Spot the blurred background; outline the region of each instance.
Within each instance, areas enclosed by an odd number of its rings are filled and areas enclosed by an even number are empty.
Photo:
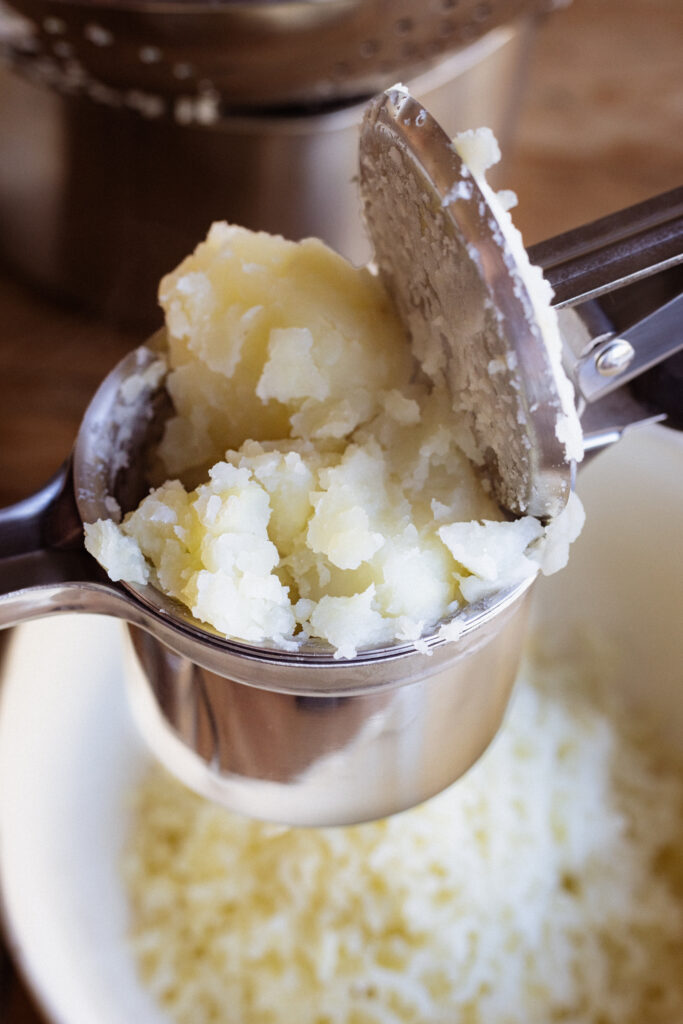
[[[517,191],[520,203],[514,217],[528,245],[680,184],[683,176],[683,84],[681,77],[683,6],[678,0],[577,0],[565,6],[510,0],[447,0],[352,2],[180,4],[162,19],[154,5],[73,3],[62,0],[18,0],[0,11],[0,506],[19,499],[39,487],[67,455],[88,400],[111,367],[160,323],[155,298],[157,279],[200,240],[212,220],[223,218],[296,237],[317,233],[355,261],[367,258],[355,191],[356,136],[365,96],[402,79],[450,132],[489,123],[501,137],[505,153],[495,184]],[[0,985],[0,1018],[7,1024],[37,1024],[39,1019],[19,981],[5,968]]]

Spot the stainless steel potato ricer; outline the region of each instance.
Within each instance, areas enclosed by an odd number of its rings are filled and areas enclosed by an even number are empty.
[[[342,824],[391,814],[426,799],[462,775],[486,747],[500,725],[521,655],[531,583],[529,579],[458,611],[458,639],[424,638],[429,655],[406,643],[361,652],[351,661],[336,660],[327,645],[310,641],[295,652],[231,641],[206,630],[188,611],[152,587],[112,583],[83,548],[83,524],[133,508],[147,491],[146,456],[158,439],[171,406],[162,378],[151,372],[166,344],[163,331],[131,354],[105,379],[86,412],[70,460],[43,491],[0,514],[0,626],[56,612],[89,611],[116,616],[131,624],[130,693],[145,735],[165,764],[190,786],[238,811],[269,820],[302,825]],[[567,500],[574,468],[552,430],[558,406],[557,383],[514,254],[480,188],[437,123],[405,90],[395,87],[368,107],[360,142],[361,189],[377,261],[419,354],[422,331],[437,338],[456,402],[459,387],[469,391],[469,415],[491,450],[485,469],[503,507],[553,517]],[[682,345],[680,264],[683,260],[683,189],[536,247],[530,255],[547,267],[560,309],[567,364],[586,423],[610,391],[620,405],[592,417],[586,445],[593,450],[619,437],[629,423],[661,418],[663,409],[631,394],[626,382],[656,360],[665,360]],[[506,373],[490,373],[491,360],[503,360]]]

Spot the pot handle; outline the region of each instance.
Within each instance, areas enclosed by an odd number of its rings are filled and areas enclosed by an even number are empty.
[[[85,550],[83,542],[83,527],[75,501],[71,457],[40,491],[16,504],[0,510],[0,629],[54,612],[67,611],[94,611],[125,617],[130,611],[126,596],[109,582],[97,563]]]

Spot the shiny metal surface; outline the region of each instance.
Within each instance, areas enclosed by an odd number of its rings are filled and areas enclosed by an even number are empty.
[[[463,773],[488,745],[500,723],[521,654],[530,579],[460,613],[461,636],[452,642],[428,637],[429,656],[404,643],[360,653],[353,661],[336,660],[327,644],[308,642],[297,653],[237,643],[207,632],[186,610],[153,588],[112,583],[83,548],[82,523],[113,514],[113,499],[125,510],[136,504],[145,488],[145,450],[154,442],[169,410],[163,383],[142,386],[141,373],[157,362],[165,342],[162,332],[126,358],[102,384],[84,418],[72,459],[38,496],[0,513],[0,626],[61,611],[88,611],[117,616],[145,630],[134,633],[139,662],[132,697],[152,746],[172,770],[197,790],[247,814],[298,824],[339,824],[399,811],[438,791]]]
[[[635,355],[635,351],[632,345],[625,339],[617,338],[602,344],[600,352],[596,355],[594,360],[596,369],[601,376],[612,377],[621,373],[630,366]]]
[[[164,333],[160,332],[145,345],[128,355],[101,385],[84,418],[71,461],[41,493],[0,514],[0,627],[51,612],[87,610],[117,616],[146,631],[133,633],[138,669],[132,669],[132,696],[150,743],[170,769],[199,791],[245,813],[296,824],[341,824],[395,812],[435,793],[463,773],[489,743],[500,722],[522,649],[529,580],[462,610],[454,617],[460,627],[458,639],[426,638],[429,655],[404,644],[363,651],[352,661],[336,660],[328,646],[309,642],[295,652],[245,645],[207,632],[186,610],[153,588],[112,583],[83,549],[82,524],[134,507],[146,489],[146,453],[155,444],[170,408],[163,375]],[[409,250],[415,265],[420,249]]]
[[[370,687],[384,687],[395,682],[390,663],[410,659],[413,668],[401,670],[403,681],[416,679],[418,671],[429,672],[439,662],[445,643],[435,636],[426,639],[434,655],[413,661],[414,647],[396,642],[388,647],[362,652],[351,662],[335,659],[330,646],[310,640],[294,654],[275,646],[255,646],[226,639],[195,619],[187,608],[150,585],[112,583],[84,548],[82,525],[100,518],[115,518],[136,506],[147,491],[147,455],[158,440],[171,407],[162,378],[157,382],[145,376],[150,367],[161,365],[167,343],[162,330],[124,358],[102,383],[86,412],[70,460],[39,494],[0,512],[0,627],[33,617],[33,603],[39,614],[69,609],[104,612],[148,628],[182,655],[190,656],[209,670],[227,674],[251,685],[254,664],[258,666],[258,682],[280,692],[326,693],[329,684],[299,671],[309,657],[320,669],[331,669],[335,692],[347,694]],[[458,616],[463,643],[518,600],[531,583],[527,582],[462,609]]]
[[[479,452],[484,452],[484,470],[500,505],[514,515],[529,513],[542,518],[555,516],[566,505],[573,470],[554,429],[562,408],[558,382],[515,252],[472,174],[461,162],[447,134],[405,87],[396,86],[375,99],[366,111],[360,142],[361,190],[365,215],[379,270],[408,330],[415,356],[430,378],[446,382],[459,417],[465,417]],[[674,272],[683,262],[683,188],[679,188],[530,248],[530,261],[541,266],[556,292],[554,302],[560,309],[565,369],[576,390],[579,409],[606,396],[683,348],[683,280]],[[618,436],[634,422],[654,422],[660,415],[623,395],[592,420],[590,450]],[[625,292],[632,312],[643,298],[655,301],[619,334],[597,298]],[[619,340],[623,357],[604,374],[604,356]]]
[[[96,4],[72,0],[11,0],[11,8],[20,16],[6,32],[5,55],[17,69],[50,87],[122,107],[133,98],[149,111],[184,109],[189,116],[196,101],[212,104],[223,113],[326,102],[356,101],[389,86],[397,78],[412,78],[500,26],[552,6],[543,0],[438,0],[428,3],[418,0],[256,0],[222,0],[213,3],[187,0],[102,0]]]
[[[65,95],[21,77],[0,65],[0,259],[41,288],[76,301],[110,320],[131,323],[148,333],[158,325],[157,282],[203,239],[212,221],[224,220],[291,238],[318,236],[358,265],[367,261],[371,251],[362,224],[356,177],[359,127],[365,105],[357,101],[327,112],[249,113],[221,118],[210,124],[178,122],[172,114],[147,119],[136,108],[107,106],[82,96]],[[534,29],[529,19],[493,31],[409,83],[449,131],[485,122],[505,141],[515,122],[522,74]]]
[[[636,415],[634,401],[623,390],[624,386],[683,349],[683,187],[679,187],[529,248],[529,258],[540,266],[553,287],[563,335],[565,368],[576,389],[578,402],[593,405],[619,388],[621,392],[609,405],[623,422]],[[606,406],[589,416],[593,427],[604,418]]]
[[[434,660],[415,653],[393,665],[393,685],[376,689],[372,683],[351,696],[336,692],[333,665],[323,670],[310,660],[300,671],[319,677],[319,693],[276,693],[259,685],[258,665],[248,686],[204,669],[164,647],[152,635],[132,629],[132,655],[129,676],[130,700],[145,739],[162,762],[188,786],[246,815],[282,823],[312,826],[347,824],[382,817],[407,808],[439,792],[464,773],[481,754],[501,725],[526,635],[526,594],[462,643],[449,644]]]
[[[533,246],[529,250],[530,261],[542,267],[555,293],[554,307],[574,306],[626,286],[678,264],[683,260],[683,186],[677,188]]]
[[[579,357],[573,357],[573,346],[567,346],[565,363],[579,397],[589,403],[595,402],[634,379],[652,367],[683,349],[683,291],[645,315],[621,332],[610,324],[601,332],[600,337],[587,345]],[[565,315],[562,320],[567,337],[574,338],[581,333],[582,307],[574,315],[574,327],[571,318]],[[679,286],[683,287],[683,278]]]
[[[417,100],[403,87],[387,91],[370,105],[362,128],[360,147],[361,190],[366,218],[380,272],[408,330],[416,357],[430,378],[446,382],[458,417],[466,422],[484,461],[484,472],[500,505],[514,515],[529,514],[543,518],[556,515],[565,505],[570,492],[571,468],[555,429],[562,407],[555,381],[555,372],[516,259],[477,181],[459,158],[446,132]]]

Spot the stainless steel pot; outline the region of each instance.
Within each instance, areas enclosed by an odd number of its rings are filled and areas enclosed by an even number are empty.
[[[356,178],[359,128],[365,104],[355,101],[320,111],[223,113],[208,124],[196,119],[204,107],[172,107],[155,118],[136,92],[116,107],[86,95],[57,92],[48,80],[28,79],[0,66],[0,259],[42,288],[77,301],[107,318],[154,330],[159,321],[156,293],[159,279],[196,246],[212,221],[221,219],[293,238],[316,235],[357,264],[366,262],[370,251],[362,226]],[[411,87],[451,132],[488,123],[504,142],[514,122],[533,24],[525,19],[494,30],[412,81]]]
[[[8,0],[14,17],[6,48],[13,65],[55,87],[116,102],[132,92],[164,105],[168,100],[198,98],[210,91],[224,110],[306,107],[321,102],[355,101],[381,91],[401,76],[411,79],[500,26],[554,6],[544,0],[285,0],[100,0],[96,5],[78,0]]]

